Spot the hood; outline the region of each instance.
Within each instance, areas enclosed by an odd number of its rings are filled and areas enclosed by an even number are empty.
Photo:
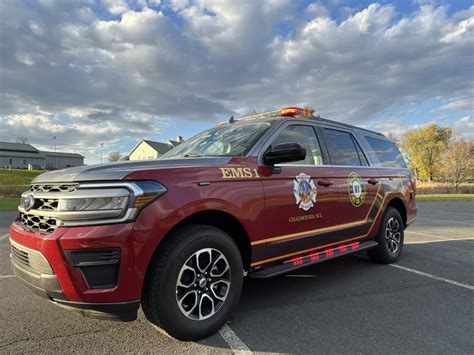
[[[134,161],[86,166],[77,167],[47,172],[40,175],[35,178],[31,183],[62,183],[73,182],[96,181],[106,181],[123,180],[126,176],[135,171],[159,168],[201,166],[218,166],[228,164],[231,159],[230,157],[203,157],[201,158],[165,159],[161,160]]]

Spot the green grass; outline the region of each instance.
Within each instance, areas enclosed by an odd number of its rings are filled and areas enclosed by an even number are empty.
[[[18,205],[19,205],[20,199],[19,197],[0,197],[0,211],[12,211],[16,210]]]
[[[416,197],[416,202],[465,202],[474,201],[474,194],[417,194]]]
[[[6,169],[2,168],[0,171],[0,186],[26,186],[30,184],[33,178],[46,171],[43,170],[37,170],[15,169]]]

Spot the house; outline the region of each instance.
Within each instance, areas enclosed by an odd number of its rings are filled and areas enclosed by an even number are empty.
[[[84,165],[84,156],[74,153],[53,152],[45,151],[41,151],[29,144],[4,142],[0,142],[0,167],[11,168],[27,168],[30,166],[36,169],[47,169],[51,170]]]
[[[130,160],[147,160],[158,159],[162,155],[166,153],[175,147],[183,142],[183,137],[179,136],[174,140],[169,140],[165,143],[142,139],[135,146],[131,151],[128,156]]]
[[[0,167],[21,168],[28,168],[28,164],[38,168],[43,168],[45,159],[44,155],[37,149],[31,145],[27,144],[4,142],[0,142]]]

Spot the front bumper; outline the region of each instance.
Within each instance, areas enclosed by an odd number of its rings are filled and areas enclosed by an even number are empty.
[[[64,308],[78,312],[85,316],[115,320],[128,321],[136,319],[140,301],[141,291],[146,270],[146,265],[149,258],[149,249],[144,247],[143,235],[132,230],[132,223],[101,226],[69,228],[61,228],[49,234],[40,234],[27,229],[18,222],[14,222],[10,228],[11,262],[15,275],[20,279],[37,294]],[[77,252],[86,251],[89,258],[90,252],[95,250],[118,251],[119,257],[119,262],[115,267],[117,271],[116,282],[102,286],[92,285],[89,276],[76,260],[71,260],[71,251]],[[110,269],[110,264],[103,267]]]

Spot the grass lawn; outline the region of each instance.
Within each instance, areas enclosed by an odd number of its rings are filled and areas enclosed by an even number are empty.
[[[416,202],[460,202],[458,201],[465,202],[474,201],[474,194],[417,194],[416,197]]]
[[[0,197],[0,211],[12,211],[16,210],[18,205],[19,205],[20,199],[19,197]]]
[[[0,186],[17,186],[22,185],[26,186],[29,185],[33,178],[42,173],[46,171],[42,170],[37,170],[15,169],[6,169],[2,168],[0,171]]]

